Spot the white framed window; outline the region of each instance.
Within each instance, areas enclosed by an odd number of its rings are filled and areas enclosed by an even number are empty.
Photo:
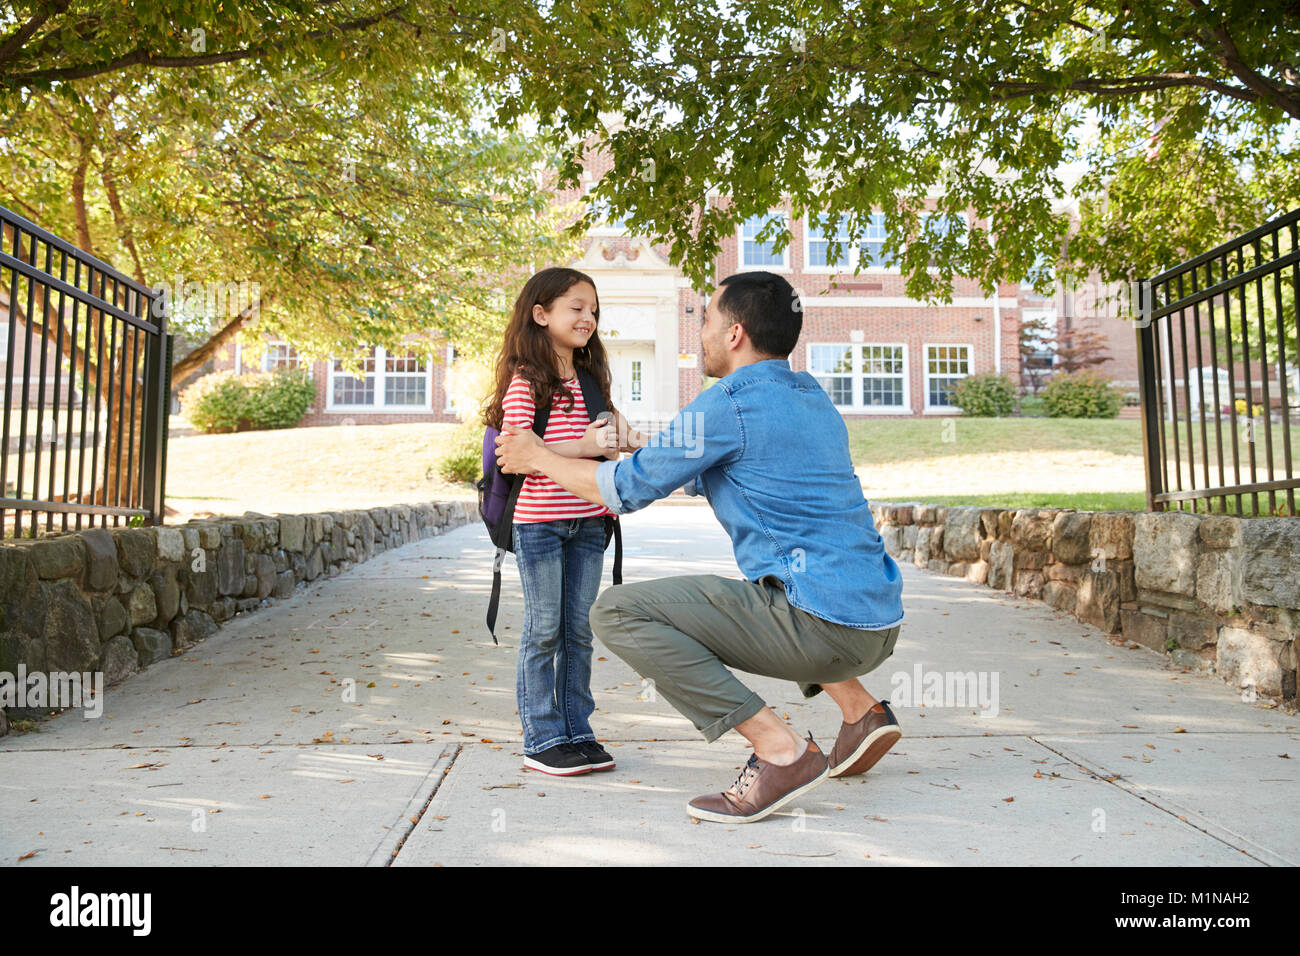
[[[971,346],[967,344],[927,344],[925,366],[925,409],[930,410],[958,410],[952,400],[952,392],[958,381],[970,374],[970,362]]]
[[[852,270],[854,265],[853,250],[848,240],[848,216],[843,216],[831,228],[824,230],[820,227],[814,226],[806,218],[804,222],[805,271],[816,272],[834,272],[840,270]],[[838,242],[839,249],[833,260],[830,257],[830,245],[832,240]]]
[[[893,414],[910,411],[906,346],[900,343],[810,343],[807,347],[807,367],[827,392],[835,406],[842,411],[861,413]]]
[[[960,238],[960,242],[963,246],[967,241],[969,225],[966,213],[959,213],[955,215],[937,212],[927,212],[922,214],[923,228],[929,221],[933,220],[933,230],[940,236],[946,236],[956,231]],[[937,266],[937,259],[932,255],[928,267],[934,270]]]
[[[311,366],[302,363],[294,346],[281,340],[273,340],[268,345],[262,357],[261,366],[262,371],[269,372],[279,369],[297,368],[302,367],[306,368],[307,374],[311,375]]]
[[[257,368],[262,372],[270,372],[283,368],[305,368],[308,378],[314,377],[312,365],[301,360],[295,347],[282,339],[268,339]],[[235,343],[234,363],[236,375],[241,375],[251,367],[245,364],[242,352],[242,343],[237,339]]]
[[[1034,259],[1029,271],[1031,273],[1038,271],[1046,271],[1055,280],[1055,264],[1051,263],[1047,254],[1040,250],[1035,253]],[[1019,287],[1023,290],[1029,292],[1033,292],[1033,285],[1027,276],[1026,278],[1021,280]]]
[[[630,361],[631,367],[629,401],[633,403],[640,403],[643,399],[643,387],[642,360],[635,359]]]
[[[863,234],[856,245],[849,242],[848,216],[842,217],[836,227],[836,235],[832,237],[819,227],[812,226],[806,219],[804,224],[805,246],[805,270],[811,272],[856,271],[861,262],[863,271],[898,272],[897,263],[892,255],[887,255],[883,249],[886,232],[885,214],[878,212],[870,215],[863,228]],[[841,247],[834,261],[828,261],[831,238],[837,239]]]
[[[429,385],[430,364],[427,356],[408,349],[400,352],[385,352],[383,381],[384,402],[385,407],[405,407],[428,408],[430,404]]]
[[[900,272],[895,256],[884,251],[884,243],[886,236],[886,218],[883,212],[872,213],[859,243],[858,252],[865,269],[870,270]]]
[[[808,346],[808,369],[826,391],[837,408],[851,407],[853,400],[853,380],[854,349],[852,345],[842,344],[810,344]]]
[[[612,214],[609,202],[607,200],[595,197],[589,195],[587,199],[587,209],[596,215],[596,222],[589,231],[592,234],[616,236],[626,236],[628,231],[624,218]]]
[[[906,346],[899,344],[864,344],[859,346],[862,366],[861,393],[861,403],[864,409],[893,411],[910,408],[907,399]]]
[[[739,268],[744,269],[756,269],[772,271],[790,271],[787,261],[787,250],[775,252],[773,241],[760,241],[756,238],[768,223],[775,220],[784,225],[784,212],[777,212],[753,216],[741,223],[738,229],[739,253]]]
[[[342,408],[372,407],[376,405],[375,383],[378,359],[378,351],[374,346],[362,353],[361,362],[362,378],[357,378],[343,368],[341,360],[332,357],[330,369],[330,381],[327,393],[327,409]]]
[[[432,364],[427,356],[410,349],[389,350],[370,346],[358,355],[363,373],[359,379],[343,369],[341,359],[331,358],[327,393],[326,411],[432,411]]]
[[[1036,368],[1051,368],[1055,363],[1055,352],[1052,340],[1055,335],[1056,315],[1055,308],[1021,308],[1021,322],[1026,325],[1040,319],[1045,322],[1045,327],[1025,330],[1024,335],[1025,340],[1024,345],[1027,350],[1023,355],[1023,361],[1033,364]]]

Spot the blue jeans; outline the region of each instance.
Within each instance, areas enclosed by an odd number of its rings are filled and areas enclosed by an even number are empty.
[[[524,594],[525,622],[519,648],[516,687],[518,709],[524,735],[524,752],[531,756],[563,742],[577,743],[596,739],[589,722],[595,704],[590,687],[593,641],[588,614],[599,590],[605,546],[604,520],[601,516],[530,523],[515,523],[513,527],[513,542]]]

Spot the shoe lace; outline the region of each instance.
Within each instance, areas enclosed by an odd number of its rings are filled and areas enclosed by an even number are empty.
[[[743,797],[744,793],[757,777],[759,772],[757,755],[753,753],[730,789],[739,797]]]

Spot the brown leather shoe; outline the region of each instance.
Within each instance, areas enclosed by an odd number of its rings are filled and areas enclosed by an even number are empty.
[[[786,766],[775,765],[752,755],[736,781],[728,791],[699,796],[688,803],[688,814],[697,819],[725,823],[746,823],[759,821],[827,779],[829,767],[826,757],[809,735],[806,750],[796,761]]]
[[[852,724],[843,723],[829,758],[830,769],[829,776],[836,777],[858,774],[867,771],[882,758],[903,735],[888,701],[879,702],[858,721]]]

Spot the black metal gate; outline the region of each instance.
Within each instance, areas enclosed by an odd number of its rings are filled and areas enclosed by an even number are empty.
[[[1296,514],[1295,490],[1300,484],[1293,469],[1293,420],[1300,408],[1300,363],[1296,362],[1300,333],[1296,293],[1300,278],[1300,242],[1296,241],[1300,208],[1156,276],[1140,285],[1137,331],[1148,508],[1264,514]]]
[[[0,206],[0,317],[5,381],[3,419],[0,429],[0,537],[38,536],[43,513],[45,533],[55,530],[55,515],[61,515],[58,531],[79,530],[86,525],[162,524],[172,342],[166,330],[165,301],[137,281],[16,214]]]

